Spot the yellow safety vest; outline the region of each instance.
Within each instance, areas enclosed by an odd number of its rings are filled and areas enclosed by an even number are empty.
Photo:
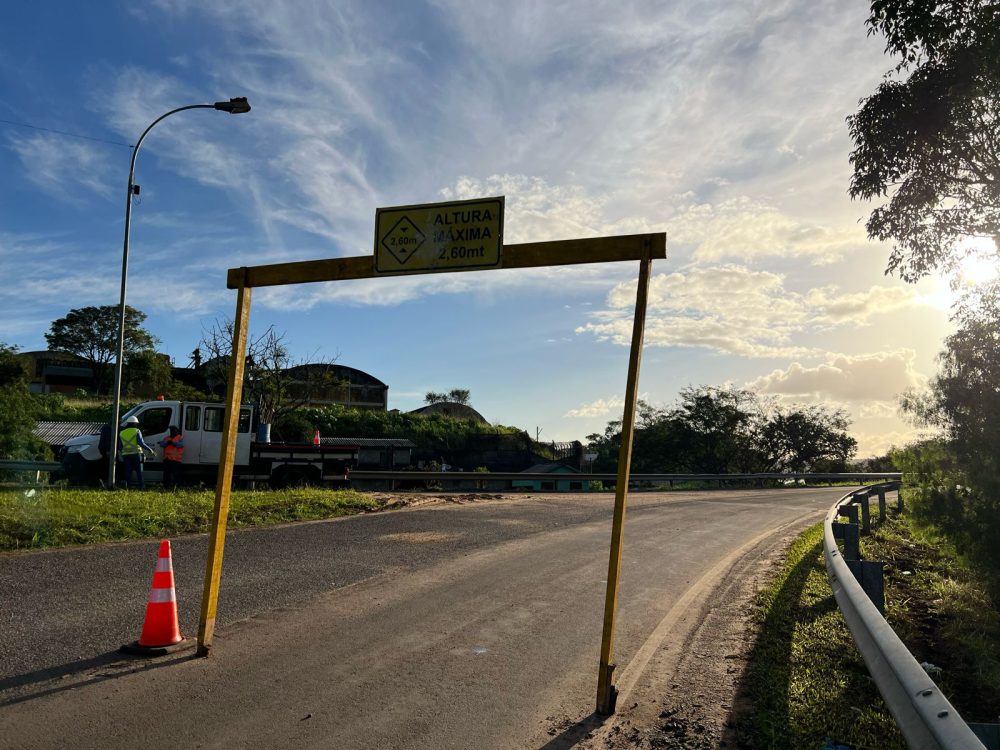
[[[129,427],[124,429],[120,432],[120,436],[122,444],[122,455],[128,455],[138,454],[140,452],[138,438],[140,431],[138,428]]]

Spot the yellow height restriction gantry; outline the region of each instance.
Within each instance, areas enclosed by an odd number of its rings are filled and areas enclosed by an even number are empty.
[[[639,373],[652,260],[666,258],[666,237],[664,233],[629,235],[503,245],[503,197],[456,202],[377,209],[373,255],[369,255],[235,268],[228,271],[227,286],[237,291],[232,357],[229,364],[224,431],[221,443],[218,479],[198,635],[198,655],[207,656],[212,648],[235,455],[237,423],[241,401],[252,288],[260,287],[371,278],[388,275],[527,268],[639,260],[639,273],[624,406],[598,674],[597,711],[602,714],[614,713],[616,692],[613,682],[615,622],[623,545],[623,532],[633,439]]]

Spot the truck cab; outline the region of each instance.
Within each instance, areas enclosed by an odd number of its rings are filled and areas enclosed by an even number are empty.
[[[183,461],[188,481],[214,481],[219,460],[225,413],[224,405],[217,403],[191,402],[158,400],[139,404],[121,415],[121,423],[130,417],[136,417],[145,442],[154,450],[155,455],[148,458],[144,468],[147,481],[157,482],[162,480],[163,448],[156,444],[168,435],[170,425],[178,427],[185,439]],[[78,437],[67,442],[60,457],[64,472],[71,482],[96,484],[107,475],[107,463],[111,440],[117,438],[106,425],[101,433]],[[253,408],[245,404],[240,410],[236,442],[236,466],[245,466],[249,463],[252,434]]]

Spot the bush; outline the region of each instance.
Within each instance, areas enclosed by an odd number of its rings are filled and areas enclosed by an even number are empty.
[[[306,417],[296,412],[292,412],[278,417],[272,425],[272,440],[283,442],[307,442],[312,440],[315,427]]]
[[[938,439],[922,441],[893,452],[893,459],[903,472],[906,484],[905,497],[914,517],[919,523],[935,527],[952,541],[961,554],[970,556],[1000,571],[1000,505],[997,494],[981,481],[975,483],[962,468],[950,443]]]

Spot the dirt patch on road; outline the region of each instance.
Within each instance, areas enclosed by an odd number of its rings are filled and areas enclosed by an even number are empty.
[[[388,534],[378,537],[379,541],[404,542],[420,544],[447,542],[459,538],[459,534],[440,532],[427,531],[423,532],[405,532]]]
[[[465,504],[479,502],[510,499],[509,495],[486,493],[437,493],[433,494],[413,493],[369,493],[372,498],[378,505],[372,512],[438,504]],[[524,495],[517,495],[518,498],[531,497]]]

